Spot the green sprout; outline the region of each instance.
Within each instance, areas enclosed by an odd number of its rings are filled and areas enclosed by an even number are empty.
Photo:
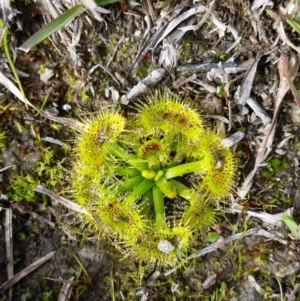
[[[5,149],[6,141],[6,137],[4,132],[0,132],[0,150],[3,149]]]
[[[56,32],[72,21],[86,11],[88,9],[84,5],[80,4],[71,8],[59,16],[42,28],[21,45],[19,49],[23,50],[23,51],[27,52],[33,47],[41,42],[52,34]],[[119,0],[96,0],[94,5],[105,5],[117,2]],[[98,8],[99,11],[107,13],[107,11],[99,7]]]
[[[280,172],[284,169],[286,169],[290,166],[288,162],[280,160],[280,159],[275,157],[267,161],[267,168],[263,169],[261,173],[262,177],[266,179],[270,179],[271,178]]]
[[[117,243],[121,245],[125,255],[141,261],[145,261],[165,266],[174,266],[179,258],[184,258],[196,240],[215,221],[214,203],[228,197],[234,185],[236,172],[236,162],[231,151],[221,144],[221,137],[205,128],[202,116],[190,103],[165,93],[147,100],[146,104],[138,104],[136,116],[128,121],[119,111],[102,112],[99,116],[85,122],[75,148],[75,160],[72,174],[73,194],[77,202],[90,212],[89,220],[99,226],[96,220],[101,221],[99,229]]]
[[[23,242],[26,242],[28,239],[28,235],[27,237],[26,233],[22,232],[19,232],[18,237],[19,240]]]
[[[282,221],[284,222],[291,232],[292,236],[296,239],[300,239],[300,235],[299,226],[292,217],[291,217],[287,215],[283,215],[282,217]]]

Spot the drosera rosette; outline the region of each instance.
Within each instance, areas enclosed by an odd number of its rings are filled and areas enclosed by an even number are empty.
[[[185,258],[196,237],[213,224],[215,219],[214,202],[228,195],[233,186],[236,164],[231,151],[222,146],[220,137],[205,128],[203,119],[198,110],[187,102],[166,93],[161,93],[145,103],[137,105],[137,113],[129,121],[118,111],[103,112],[93,119],[87,122],[77,140],[76,160],[72,174],[74,196],[80,204],[86,208],[93,217],[97,217],[105,227],[104,233],[121,245],[126,255],[141,261],[156,263],[163,266],[173,266],[180,259]],[[190,174],[195,175],[194,180],[190,180]]]

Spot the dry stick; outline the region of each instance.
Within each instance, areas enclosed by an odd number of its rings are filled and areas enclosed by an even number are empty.
[[[199,13],[203,13],[207,11],[207,8],[204,6],[200,5],[198,6],[192,7],[192,8],[182,13],[171,21],[168,25],[166,29],[161,36],[160,36],[155,45],[154,48],[156,48],[159,43],[165,38],[182,22],[188,18]]]
[[[213,243],[199,251],[198,253],[190,255],[187,260],[189,260],[195,258],[200,257],[206,254],[216,250],[221,247],[220,243],[219,242],[215,242]],[[235,234],[228,237],[224,239],[224,243],[222,243],[222,247],[223,246],[230,242],[246,236],[252,235],[259,229],[251,229],[245,232]],[[165,276],[168,276],[174,272],[180,267],[178,266],[164,273]]]
[[[256,72],[257,66],[259,61],[262,56],[261,52],[260,54],[258,54],[256,58],[252,63],[248,70],[247,71],[245,76],[241,84],[240,88],[240,92],[238,96],[238,103],[241,105],[245,105],[250,95],[253,84],[254,78]]]
[[[253,178],[259,168],[267,157],[271,150],[271,146],[274,138],[276,127],[280,106],[285,95],[289,89],[289,85],[286,76],[285,72],[289,72],[289,75],[292,80],[295,78],[299,65],[299,59],[298,61],[293,53],[290,62],[287,57],[282,57],[278,63],[278,68],[280,76],[280,82],[276,98],[274,115],[269,129],[260,146],[257,154],[254,168],[248,175],[244,181],[242,187],[239,191],[239,196],[244,199],[251,187]]]
[[[27,98],[24,99],[22,94],[20,90],[14,85],[12,81],[10,81],[0,70],[0,83],[5,87],[22,102],[32,108],[38,112],[44,117],[51,120],[71,127],[78,131],[82,131],[82,123],[74,119],[70,118],[60,117],[54,116],[47,112],[39,112],[38,108],[31,104]]]
[[[277,28],[278,31],[280,36],[283,41],[284,42],[293,49],[299,54],[300,54],[300,48],[295,46],[288,38],[285,33],[284,26],[283,27],[283,23],[284,22],[280,21],[279,26]]]
[[[13,278],[14,273],[13,266],[13,242],[12,235],[13,237],[12,230],[12,212],[11,208],[7,208],[9,209],[6,209],[5,231],[6,249],[6,256],[8,261],[7,266],[7,271],[8,281]],[[9,300],[11,301],[13,292],[12,288],[10,288],[9,293]]]
[[[287,301],[294,301],[296,297],[296,295],[300,290],[300,283],[298,283],[294,288],[290,295],[289,296]]]
[[[55,223],[45,218],[38,214],[27,208],[23,205],[20,203],[16,203],[12,205],[14,209],[15,208],[22,214],[29,214],[36,219],[37,219],[42,222],[46,223],[53,228],[55,228]]]
[[[163,68],[159,68],[154,70],[145,78],[132,88],[127,94],[122,96],[120,103],[126,105],[131,101],[141,94],[147,91],[150,87],[151,86],[155,84],[159,81],[165,76],[166,72],[167,71]]]
[[[33,190],[36,192],[37,192],[48,195],[50,198],[68,208],[76,212],[85,214],[90,215],[90,213],[85,209],[81,206],[63,197],[56,194],[50,190],[41,185],[39,185]]]
[[[48,195],[53,200],[67,208],[79,213],[88,215],[89,216],[94,220],[96,224],[98,224],[101,228],[106,234],[108,239],[112,245],[116,248],[122,253],[124,253],[124,249],[123,251],[119,246],[115,244],[109,236],[109,232],[101,220],[96,216],[87,211],[87,210],[78,204],[75,203],[53,192],[45,187],[41,185],[38,185],[33,191]]]
[[[36,269],[51,258],[52,258],[56,251],[53,251],[44,256],[33,263],[10,279],[2,285],[0,287],[0,293],[1,293],[13,286],[15,284],[30,273]]]
[[[136,70],[139,65],[144,58],[145,56],[151,48],[156,42],[166,29],[167,25],[161,24],[160,24],[157,29],[157,30],[151,37],[142,47],[138,53],[136,57],[134,62],[127,72],[125,78],[127,79],[132,72]]]
[[[154,11],[152,1],[148,0],[142,0],[141,2],[143,10],[148,14],[151,16],[152,21],[154,21],[158,18],[157,17],[155,10]]]
[[[286,244],[286,242],[279,237],[268,232],[263,229],[253,228],[254,229],[249,229],[248,231],[235,234],[232,235],[224,239],[224,243],[220,244],[219,242],[215,242],[204,248],[197,253],[196,254],[192,254],[188,256],[187,261],[204,255],[212,252],[235,240],[251,235],[260,236],[266,237],[266,238],[275,240],[281,243]],[[178,266],[164,273],[165,276],[168,276],[177,270],[180,266]]]
[[[180,29],[186,32],[186,31],[191,30],[196,31],[200,29],[203,24],[204,24],[214,11],[216,7],[216,1],[214,0],[209,4],[209,6],[207,10],[201,19],[198,23],[199,24],[189,26],[185,26],[181,28]]]

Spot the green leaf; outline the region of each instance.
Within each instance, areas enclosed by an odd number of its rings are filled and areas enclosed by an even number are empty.
[[[296,239],[300,239],[300,234],[299,232],[297,223],[295,222],[293,218],[287,215],[283,215],[282,218],[283,221],[292,233],[293,235]]]
[[[156,186],[155,185],[152,189],[153,195],[153,200],[155,215],[155,221],[156,229],[159,230],[160,230],[164,222],[165,210],[164,203],[164,199],[163,194],[160,189]]]
[[[183,164],[166,169],[165,174],[165,178],[168,179],[169,179],[185,175],[186,174],[196,172],[203,170],[203,161],[199,160],[201,161],[196,161]]]
[[[288,19],[286,22],[295,30],[300,34],[300,25],[299,21],[298,21],[294,19]]]
[[[20,80],[14,63],[10,55],[9,49],[8,46],[8,34],[9,30],[10,29],[6,28],[4,35],[3,43],[4,49],[6,56],[11,68],[14,75],[16,81],[17,81],[20,92],[21,91],[24,101],[27,110],[27,102],[23,88]]]
[[[55,19],[37,32],[32,36],[24,43],[18,48],[24,51],[28,52],[31,48],[39,43],[52,34],[57,31],[70,22],[85,11],[86,11],[86,8],[82,5],[77,5],[64,13]]]
[[[208,235],[208,239],[210,242],[214,242],[218,240],[219,238],[219,234],[216,232],[209,232]]]
[[[150,189],[155,185],[154,181],[146,179],[144,179],[140,184],[136,186],[130,194],[125,198],[124,202],[127,202],[128,204],[132,204],[135,200],[138,197],[143,195]]]
[[[95,3],[96,1],[97,5],[102,6],[113,3],[118,2],[120,1],[118,0],[96,0]]]

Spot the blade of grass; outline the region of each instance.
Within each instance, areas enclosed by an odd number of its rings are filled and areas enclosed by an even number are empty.
[[[118,0],[98,0],[94,1],[100,6],[100,5],[102,6],[113,3],[118,2],[120,1]]]
[[[295,30],[300,34],[300,25],[299,21],[298,21],[295,19],[289,19],[285,21]]]
[[[53,33],[60,29],[64,26],[70,22],[75,18],[84,12],[87,9],[82,5],[77,5],[72,8],[64,13],[41,29],[32,36],[24,43],[19,47],[19,49],[25,51],[23,52],[28,52],[31,48],[39,43],[49,36]]]
[[[8,47],[8,34],[9,30],[7,27],[4,34],[3,44],[6,56],[10,66],[18,85],[19,89],[21,92],[23,97],[23,101],[25,104],[26,109],[28,109],[27,99],[26,99],[24,91],[20,80],[16,69],[13,61],[10,55]]]

